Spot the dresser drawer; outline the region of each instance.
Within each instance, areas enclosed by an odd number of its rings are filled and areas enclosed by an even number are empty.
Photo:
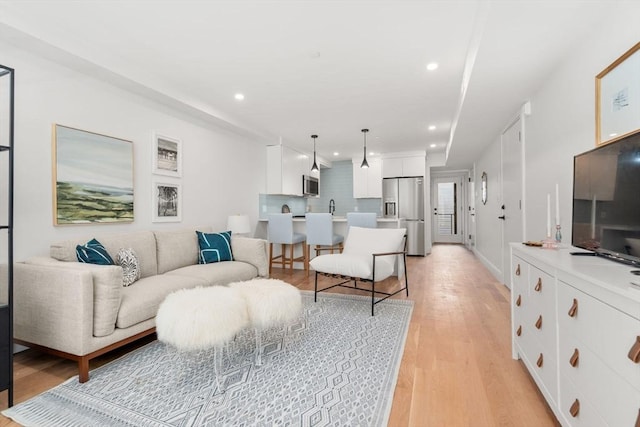
[[[547,350],[538,340],[533,340],[525,342],[525,349],[531,374],[540,389],[548,395],[554,403],[558,401],[558,370],[556,356],[555,352]]]
[[[629,357],[630,351],[640,345],[636,343],[640,334],[640,321],[566,284],[559,282],[558,293],[559,330],[561,331],[560,341],[564,340],[564,336],[574,337],[593,352],[599,355],[603,362],[615,372],[624,378],[640,392],[640,363],[634,363]],[[572,318],[569,313],[573,306],[577,306]]]
[[[561,281],[558,281],[557,289],[558,299],[557,307],[559,330],[564,331],[564,335],[575,337],[596,353],[601,352],[602,342],[602,320],[600,316],[602,315],[602,303],[592,297]]]
[[[582,395],[598,413],[611,426],[634,426],[640,407],[640,393],[625,379],[614,372],[587,347],[570,337],[564,337],[561,333],[561,342],[559,350],[559,367],[562,377],[568,378],[581,391]]]
[[[575,386],[569,378],[560,374],[560,393],[558,405],[561,415],[565,422],[561,424],[573,427],[607,427],[607,423],[602,419],[590,403],[586,397],[583,390]]]
[[[611,369],[630,382],[636,390],[640,392],[640,363],[636,363],[629,357],[638,354],[636,360],[640,360],[640,341],[640,321],[629,316],[609,306],[605,306],[604,313],[602,317],[601,327],[603,332],[602,339],[602,359]]]

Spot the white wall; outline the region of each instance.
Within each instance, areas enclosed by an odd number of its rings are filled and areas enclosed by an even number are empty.
[[[553,223],[555,183],[559,183],[561,224],[564,244],[571,244],[571,226],[573,155],[595,148],[595,76],[640,40],[640,27],[631,24],[633,16],[640,16],[640,2],[611,2],[612,15],[603,18],[599,27],[595,28],[590,38],[584,40],[550,74],[541,88],[530,97],[532,115],[524,117],[525,136],[524,191],[525,240],[541,240],[545,237],[546,223],[546,196],[551,193]],[[500,170],[500,143],[498,134],[495,140],[476,162],[476,186],[477,254],[496,277],[501,278],[501,228],[497,223],[500,202],[496,197],[501,194],[498,177]],[[480,175],[484,169],[489,175],[489,200],[485,206],[479,201]]]
[[[258,194],[264,191],[266,141],[253,141],[177,111],[31,54],[21,47],[0,43],[2,64],[16,69],[15,134],[15,227],[14,238],[15,260],[22,260],[31,256],[48,254],[48,245],[55,240],[145,229],[168,229],[210,225],[219,230],[225,229],[228,214],[244,213],[250,215],[254,228],[258,217]],[[51,128],[55,123],[133,141],[134,151],[134,222],[129,224],[66,226],[53,227],[52,199]],[[181,183],[183,194],[182,223],[152,223],[152,200],[151,187],[152,179],[171,179],[152,174],[152,135],[154,131],[183,140],[183,177],[175,182]]]
[[[640,16],[640,2],[623,2],[613,16],[603,20],[600,27],[594,29],[593,37],[584,41],[548,79],[546,83],[531,100],[532,114],[526,120],[525,160],[526,164],[525,184],[527,225],[525,231],[527,239],[536,240],[544,238],[546,226],[546,195],[550,192],[553,204],[555,183],[559,183],[561,224],[563,233],[563,243],[571,243],[572,180],[573,174],[573,155],[595,148],[595,76],[640,40],[640,28],[636,25],[620,25],[634,16]],[[554,215],[552,208],[552,223]]]

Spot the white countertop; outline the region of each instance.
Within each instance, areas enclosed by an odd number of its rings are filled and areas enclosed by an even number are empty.
[[[378,217],[376,222],[395,222],[402,221],[405,219],[392,218],[388,218]],[[346,216],[333,216],[333,222],[346,222]],[[305,222],[305,218],[299,217],[301,218],[293,218],[293,222]],[[267,222],[269,218],[259,218],[260,223],[261,222]]]

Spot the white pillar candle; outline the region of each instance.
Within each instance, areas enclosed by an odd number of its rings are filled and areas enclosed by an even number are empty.
[[[547,197],[547,231],[546,236],[549,237],[551,236],[550,214],[550,195],[548,192]]]
[[[559,204],[559,187],[557,182],[556,185],[556,191],[555,195],[556,201],[555,199],[556,206],[556,210],[555,225],[560,225],[560,221]]]

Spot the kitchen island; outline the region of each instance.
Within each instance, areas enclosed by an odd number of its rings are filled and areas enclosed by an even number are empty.
[[[406,228],[406,222],[404,219],[377,217],[377,224],[378,228]],[[335,234],[345,236],[346,241],[347,223],[346,216],[336,216],[333,217],[334,228],[333,230]],[[267,239],[267,234],[268,218],[260,218],[256,227],[255,237],[265,239]],[[302,233],[306,234],[306,221],[304,217],[293,217],[293,226],[294,232]],[[300,246],[296,247],[295,257],[303,255],[302,254]],[[274,252],[276,255],[280,253],[280,245],[274,245]],[[294,263],[294,268],[299,269],[304,268],[302,263]],[[311,247],[310,254],[310,260],[315,256],[315,251]]]

